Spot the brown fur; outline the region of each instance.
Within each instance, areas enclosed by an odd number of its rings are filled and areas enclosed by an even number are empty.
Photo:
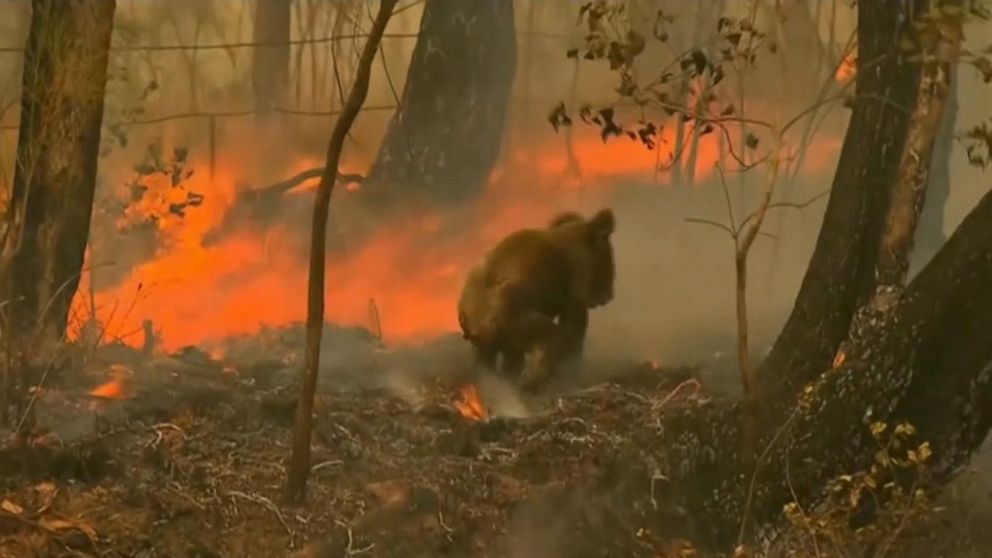
[[[588,318],[588,310],[612,301],[615,272],[611,236],[616,225],[612,210],[604,209],[588,220],[575,213],[563,213],[556,216],[545,229],[524,229],[508,235],[489,252],[481,263],[468,273],[459,302],[459,321],[464,337],[472,343],[479,363],[495,369],[498,354],[503,356],[503,372],[512,375],[520,374],[526,351],[537,349],[542,363],[538,381],[552,375],[561,361],[581,354]]]

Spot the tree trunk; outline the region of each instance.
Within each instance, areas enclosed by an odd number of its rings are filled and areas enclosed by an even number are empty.
[[[847,337],[851,320],[857,307],[875,293],[876,285],[874,272],[891,196],[890,186],[896,182],[910,121],[906,107],[916,107],[921,67],[908,61],[893,38],[908,30],[902,4],[897,2],[859,2],[857,6],[859,51],[855,101],[818,240],[792,312],[770,353],[759,371],[759,389],[792,393],[829,366],[841,342]],[[918,15],[926,2],[912,4]]]
[[[844,364],[821,373],[808,392],[785,403],[766,407],[761,414],[759,447],[766,450],[753,480],[745,472],[739,446],[743,421],[743,404],[721,405],[718,401],[667,412],[658,429],[666,441],[659,446],[669,448],[663,456],[655,456],[672,488],[664,507],[685,510],[701,543],[724,550],[736,541],[745,517],[747,533],[769,534],[781,522],[783,506],[795,500],[806,508],[820,497],[826,483],[840,475],[866,469],[878,448],[869,432],[869,423],[879,421],[890,424],[906,421],[917,427],[920,439],[929,441],[935,454],[930,466],[938,481],[948,479],[982,443],[992,423],[992,349],[987,333],[992,327],[992,290],[986,288],[992,277],[992,192],[984,196],[943,248],[892,305],[877,312],[873,327],[853,338]]]
[[[310,450],[314,401],[319,368],[320,349],[324,317],[325,259],[326,230],[331,196],[345,139],[367,96],[372,65],[388,21],[398,0],[382,0],[359,61],[353,85],[341,114],[335,124],[326,155],[326,163],[317,188],[313,214],[308,287],[306,367],[304,371],[300,397],[297,405],[292,450],[288,469],[287,490],[287,499],[292,502],[301,502],[304,498],[310,470]]]
[[[934,150],[930,168],[926,202],[920,220],[920,225],[917,233],[916,246],[913,253],[911,273],[913,275],[929,261],[945,241],[944,224],[944,210],[949,197],[950,181],[950,170],[954,141],[953,137],[958,110],[958,73],[955,67],[951,79],[951,88],[936,144]]]
[[[11,331],[28,332],[39,326],[46,338],[60,339],[65,331],[71,299],[78,287],[89,231],[95,185],[109,50],[115,5],[114,0],[34,0],[24,62],[22,85],[20,132],[11,201],[11,225],[7,230],[0,270],[7,299],[12,300]]]
[[[289,85],[291,18],[292,0],[257,0],[253,29],[253,42],[269,46],[256,46],[253,51],[252,81],[256,108],[263,117],[271,113],[271,109],[281,104]]]
[[[378,209],[402,200],[406,203],[417,201],[430,205],[455,203],[474,198],[481,192],[498,157],[516,65],[516,48],[513,3],[501,0],[426,0],[418,40],[412,56],[400,107],[395,114],[366,181],[363,200]]]

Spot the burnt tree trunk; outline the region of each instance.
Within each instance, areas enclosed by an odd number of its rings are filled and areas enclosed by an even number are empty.
[[[906,53],[900,51],[892,38],[908,31],[900,2],[863,2],[858,4],[858,23],[859,66],[856,79],[856,97],[819,236],[791,315],[758,373],[759,390],[791,393],[829,366],[841,343],[847,336],[855,309],[873,295],[876,287],[875,268],[891,196],[890,188],[896,182],[910,121],[906,107],[916,107],[921,68],[907,60]],[[912,4],[916,14],[920,14],[925,1]]]
[[[917,233],[916,247],[913,256],[911,273],[915,274],[924,265],[929,261],[946,240],[944,229],[944,211],[950,192],[950,170],[954,139],[953,135],[958,111],[958,79],[956,70],[951,78],[951,90],[931,162],[927,192],[927,200],[924,206],[920,224]]]
[[[11,202],[10,226],[5,235],[0,274],[12,307],[10,331],[25,333],[40,328],[46,338],[59,339],[65,332],[70,304],[79,282],[87,244],[95,186],[110,41],[115,7],[115,0],[33,0],[30,29],[25,52],[22,83],[21,118]]]
[[[253,28],[253,42],[263,46],[256,46],[253,51],[252,80],[256,109],[262,117],[270,115],[273,108],[279,105],[283,100],[289,84],[291,17],[292,0],[257,0]]]
[[[372,207],[383,208],[401,200],[405,202],[418,201],[428,204],[450,204],[474,198],[481,192],[499,155],[516,63],[516,46],[513,3],[502,0],[426,0],[417,43],[413,53],[399,109],[395,113],[366,181],[363,199]]]

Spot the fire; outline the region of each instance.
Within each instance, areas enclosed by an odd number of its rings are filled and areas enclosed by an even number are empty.
[[[110,371],[113,379],[87,392],[92,396],[103,399],[124,399],[128,398],[125,382],[130,373],[127,368],[120,365],[112,365]]]
[[[470,383],[463,386],[459,389],[459,393],[460,399],[456,399],[452,404],[457,411],[465,418],[475,421],[487,421],[489,417],[487,410],[482,401],[477,388],[475,384]]]
[[[857,55],[853,52],[849,52],[844,58],[839,65],[835,73],[835,80],[840,83],[846,83],[855,77],[857,68]]]
[[[616,190],[628,184],[650,185],[654,180],[664,181],[667,174],[654,172],[659,159],[663,162],[674,145],[674,126],[664,127],[655,152],[625,137],[604,143],[594,129],[576,126],[572,138],[573,164],[567,154],[564,137],[551,135],[536,140],[532,146],[507,153],[478,203],[451,214],[439,211],[406,217],[381,228],[358,248],[328,256],[326,280],[326,320],[340,325],[370,327],[369,299],[377,307],[383,340],[390,344],[415,343],[458,330],[456,304],[464,273],[502,236],[523,226],[541,226],[552,212],[610,204]],[[108,340],[118,339],[137,348],[142,342],[142,321],[151,320],[162,349],[169,352],[194,344],[208,349],[230,336],[254,334],[260,326],[279,327],[306,319],[308,238],[310,213],[285,215],[280,223],[264,228],[248,223],[215,243],[203,243],[204,235],[223,222],[237,195],[239,183],[258,183],[242,157],[253,150],[239,147],[219,152],[212,179],[202,160],[189,159],[196,170],[186,183],[186,189],[204,194],[203,205],[188,209],[185,217],[162,220],[159,231],[164,240],[153,257],[132,267],[123,281],[95,293],[96,314],[106,328]],[[719,134],[699,137],[696,177],[701,181],[711,174],[720,156]],[[275,175],[288,176],[320,165],[321,161],[300,157]],[[73,316],[90,316],[90,300],[84,288],[75,296]],[[368,163],[360,157],[341,165],[342,172],[365,173]],[[293,197],[315,187],[314,179],[288,193]],[[810,155],[829,154],[835,147],[811,146]],[[338,191],[333,205],[344,196],[363,195],[358,187],[354,192]],[[471,223],[452,234],[447,225],[459,222]],[[115,254],[94,254],[97,267]],[[578,163],[578,178],[570,177],[566,170]],[[121,184],[131,167],[123,165]]]

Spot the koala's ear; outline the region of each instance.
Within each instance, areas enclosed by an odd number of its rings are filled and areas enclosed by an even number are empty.
[[[590,230],[594,233],[597,238],[608,239],[615,230],[615,218],[612,210],[608,208],[604,208],[595,214],[589,222]]]

